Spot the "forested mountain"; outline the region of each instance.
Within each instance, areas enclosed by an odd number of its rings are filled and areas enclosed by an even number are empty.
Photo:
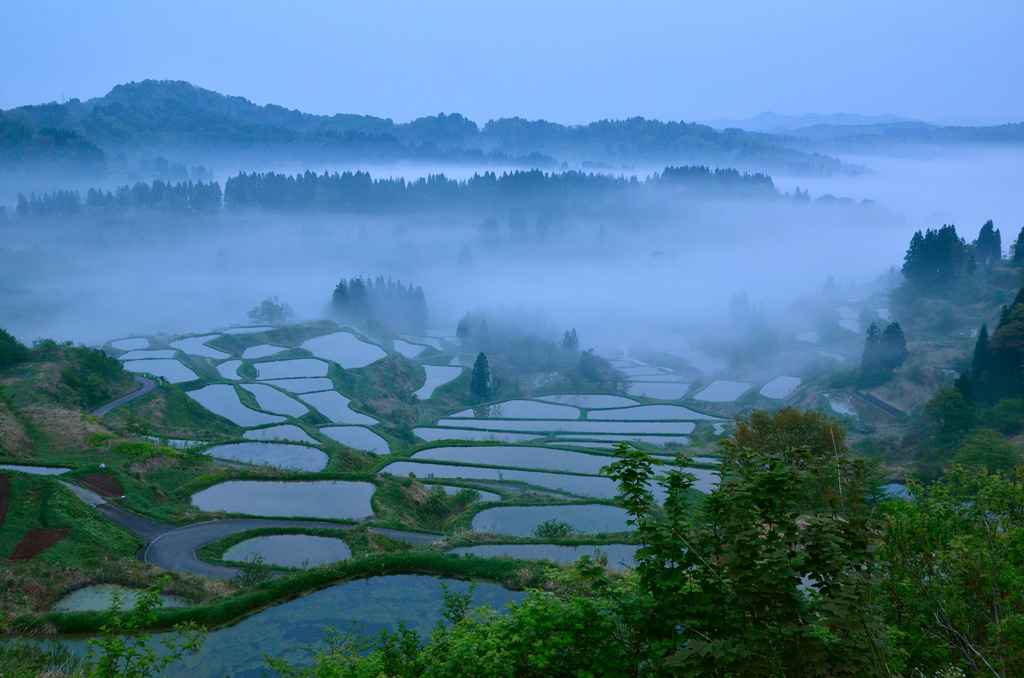
[[[103,168],[106,164],[105,153],[93,143],[76,132],[63,126],[43,126],[23,116],[0,111],[0,166],[14,163],[35,164],[43,164],[57,167],[91,169]]]
[[[321,117],[273,105],[259,106],[243,98],[223,95],[180,81],[146,81],[115,86],[107,95],[84,102],[74,99],[65,104],[54,103],[21,107],[8,112],[35,125],[75,131],[109,151],[154,148],[281,150],[321,151],[326,157],[355,157],[374,160],[425,159],[458,162],[497,162],[543,168],[554,165],[554,159],[576,163],[609,164],[643,162],[724,165],[759,171],[776,169],[793,173],[824,174],[850,170],[836,159],[797,151],[737,129],[720,132],[704,125],[633,118],[618,121],[606,120],[578,126],[511,118],[490,121],[482,127],[458,114],[430,116],[399,124],[377,117],[342,114]]]
[[[856,125],[819,124],[792,130],[776,135],[767,135],[771,141],[806,151],[844,152],[862,150],[897,149],[901,147],[920,146],[966,146],[1017,145],[1024,144],[1024,122],[990,126],[939,126],[922,122],[901,121],[896,122]]]

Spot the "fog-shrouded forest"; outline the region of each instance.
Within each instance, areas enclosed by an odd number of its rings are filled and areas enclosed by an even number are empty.
[[[310,113],[174,79],[120,83],[103,95],[0,109],[0,560],[0,675],[95,676],[906,676],[1017,676],[1024,672],[1024,381],[1024,124],[938,124],[896,115],[776,115],[702,122],[635,117],[567,123],[508,115],[483,122],[452,111],[401,122],[360,112]],[[131,650],[145,641],[161,648],[155,655]]]

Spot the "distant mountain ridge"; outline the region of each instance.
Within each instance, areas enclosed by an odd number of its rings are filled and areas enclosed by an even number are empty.
[[[771,112],[763,112],[747,119],[732,119],[726,118],[704,121],[704,123],[716,129],[738,128],[747,131],[775,134],[820,125],[858,126],[909,122],[919,122],[912,119],[890,114],[867,116],[858,114],[840,113],[823,114],[811,113],[800,115],[788,115]]]
[[[618,167],[621,163],[702,164],[751,170],[814,174],[850,171],[839,160],[793,149],[739,130],[720,131],[695,123],[656,121],[637,117],[624,120],[602,120],[578,127],[511,117],[488,122],[482,128],[458,113],[429,116],[398,125],[389,119],[354,114],[315,115],[270,104],[262,107],[241,97],[227,96],[180,81],[147,80],[117,86],[101,98],[20,107],[6,112],[44,127],[71,130],[108,151],[175,150],[230,152],[276,151],[293,153],[310,162],[341,158],[377,161],[415,159],[557,167],[556,159]]]

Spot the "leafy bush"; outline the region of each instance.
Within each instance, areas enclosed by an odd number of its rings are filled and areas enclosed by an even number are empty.
[[[550,539],[554,539],[570,537],[578,534],[578,531],[569,523],[555,519],[550,519],[536,526],[533,531],[533,536],[540,538]]]
[[[0,328],[0,369],[2,369],[27,359],[29,355],[28,349],[24,346],[4,329]]]

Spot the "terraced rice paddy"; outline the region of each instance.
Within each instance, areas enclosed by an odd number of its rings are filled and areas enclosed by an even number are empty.
[[[716,418],[680,406],[670,405],[644,405],[636,407],[621,409],[611,409],[588,413],[588,420],[654,421],[669,420],[707,420]]]
[[[222,416],[240,426],[248,427],[285,422],[285,417],[265,413],[250,409],[242,404],[233,386],[224,384],[213,384],[198,390],[188,392],[187,395],[212,412]]]
[[[437,422],[439,426],[472,428],[498,431],[527,432],[568,432],[592,434],[664,434],[683,435],[692,433],[695,424],[685,421],[651,422],[619,422],[582,420],[570,421],[542,420],[507,420],[443,419]]]
[[[354,411],[349,406],[350,400],[335,391],[328,391],[303,394],[302,399],[334,423],[345,424],[361,424],[372,425],[378,423],[376,419]]]
[[[617,492],[617,487],[612,480],[602,477],[573,475],[536,471],[449,465],[404,461],[393,463],[382,469],[382,473],[390,473],[396,476],[406,476],[411,472],[421,479],[429,478],[520,482],[552,490],[567,492],[578,495],[603,499],[613,499]]]
[[[694,400],[699,400],[707,402],[730,402],[734,401],[749,390],[752,385],[748,383],[723,380],[718,380],[711,383],[710,385],[694,396]]]
[[[538,396],[537,400],[587,409],[598,409],[627,407],[639,405],[637,401],[614,395],[588,394],[559,394],[559,395]]]
[[[228,354],[205,345],[205,342],[209,341],[218,337],[220,335],[214,334],[197,337],[193,337],[179,340],[171,343],[172,347],[179,349],[188,354],[202,357],[206,357],[214,359],[220,359],[229,358]]]
[[[245,326],[243,327],[234,327],[225,329],[221,331],[224,334],[249,334],[267,331],[273,329],[271,326]]]
[[[264,344],[246,348],[241,357],[248,360],[253,360],[262,358],[277,354],[287,349],[281,347]]]
[[[688,362],[706,376],[711,376],[718,372],[727,369],[727,363],[722,359],[710,357],[700,350],[675,350],[667,352],[671,355],[682,358]]]
[[[148,348],[149,344],[149,339],[144,337],[134,337],[132,338],[119,339],[111,342],[111,346],[117,350],[126,351]]]
[[[426,400],[432,397],[433,393],[437,388],[454,380],[462,373],[462,367],[425,365],[423,368],[426,374],[425,384],[413,393],[419,400]]]
[[[304,445],[269,442],[245,442],[213,446],[203,453],[218,458],[253,464],[265,464],[279,468],[316,472],[321,471],[327,466],[328,456],[318,449]]]
[[[322,434],[350,448],[367,451],[379,454],[387,454],[391,451],[386,440],[374,432],[360,426],[328,426],[320,429]]]
[[[479,494],[478,502],[496,502],[501,501],[502,497],[496,493],[480,490],[476,488],[470,488],[446,485],[429,485],[430,489],[441,488],[449,495],[454,496],[467,489],[471,489]]]
[[[686,445],[690,444],[690,438],[686,436],[645,436],[627,435],[602,434],[585,436],[577,435],[564,435],[556,436],[555,441],[606,441],[610,444],[623,441],[630,442],[638,442],[647,443],[659,446],[664,446],[669,444]]]
[[[623,508],[596,504],[578,505],[546,506],[517,506],[495,507],[483,510],[473,518],[472,527],[477,531],[525,537],[533,534],[535,529],[544,522],[554,520],[566,523],[579,533],[588,534],[608,532],[621,532],[630,531],[634,528],[626,524],[629,515]]]
[[[460,440],[506,442],[525,442],[543,437],[533,434],[494,432],[483,430],[455,429],[445,428],[422,427],[413,429],[414,435],[427,442],[433,442],[441,440]]]
[[[326,377],[328,370],[328,364],[321,360],[307,359],[298,359],[264,362],[254,364],[259,380],[267,380],[291,378]]]
[[[387,353],[378,346],[361,340],[347,332],[338,332],[308,340],[302,344],[302,348],[309,351],[315,356],[335,362],[345,369],[354,369],[361,368],[385,357]]]
[[[426,346],[410,343],[399,339],[393,342],[394,350],[407,358],[411,359],[414,358],[425,350]]]
[[[638,546],[627,544],[613,544],[572,546],[548,544],[486,544],[481,545],[451,549],[449,553],[460,554],[469,554],[479,557],[510,557],[518,559],[548,560],[561,563],[578,561],[583,556],[596,557],[600,555],[607,555],[608,565],[611,569],[620,570],[635,566],[635,556]]]
[[[613,457],[539,447],[483,446],[474,447],[440,447],[423,450],[414,454],[412,460],[442,461],[463,464],[477,464],[510,468],[537,469],[594,475],[599,474],[601,468],[614,461]]]
[[[223,554],[222,559],[226,561],[242,562],[253,561],[258,555],[267,564],[283,567],[307,568],[351,558],[351,550],[344,540],[336,538],[296,534],[294,535],[272,535],[258,537],[244,541],[231,547]]]
[[[195,380],[199,378],[197,374],[180,362],[172,359],[159,359],[157,360],[135,360],[125,361],[123,366],[126,371],[137,373],[146,373],[166,379],[169,383],[181,383]]]
[[[639,382],[632,382],[626,391],[631,395],[661,400],[677,400],[685,396],[690,387],[690,383],[661,383]]]
[[[308,412],[308,408],[304,405],[290,396],[270,386],[263,384],[246,384],[241,386],[255,397],[260,409],[297,418],[302,416]]]
[[[0,464],[0,469],[7,470],[18,471],[24,473],[36,475],[59,475],[69,471],[69,468],[59,467],[52,467],[8,464]]]
[[[334,519],[360,519],[374,515],[370,499],[376,487],[371,483],[347,481],[324,481],[285,482],[277,481],[229,481],[215,485],[193,495],[192,504],[204,511],[216,512],[221,511],[267,517],[300,517]]]
[[[857,412],[853,407],[849,397],[844,394],[829,393],[824,395],[832,410],[841,415],[852,416],[856,416]]]
[[[242,360],[228,360],[218,365],[217,369],[219,373],[224,379],[235,380],[240,379],[237,370],[242,364]]]
[[[496,404],[463,410],[450,416],[458,418],[500,418],[523,419],[579,419],[582,411],[574,407],[527,400],[513,400]]]
[[[332,390],[335,384],[328,378],[322,377],[320,378],[303,378],[283,379],[265,380],[268,384],[293,393],[299,394]]]
[[[777,399],[782,399],[787,397],[798,388],[802,380],[798,377],[780,376],[765,384],[760,391],[760,394],[768,398]]]
[[[118,359],[122,361],[145,359],[167,359],[172,358],[176,355],[177,351],[173,349],[157,349],[153,350],[137,350],[129,351],[118,356]]]
[[[315,444],[319,444],[318,442],[297,426],[289,424],[285,424],[247,431],[243,433],[243,438],[256,441],[287,440]]]
[[[112,602],[115,590],[118,594],[121,602],[121,609],[129,609],[133,607],[139,598],[139,590],[108,584],[99,584],[85,587],[72,592],[59,600],[54,606],[53,610],[63,612],[96,611],[106,610]],[[164,607],[182,607],[188,605],[187,601],[179,597],[165,594],[159,594]]]

